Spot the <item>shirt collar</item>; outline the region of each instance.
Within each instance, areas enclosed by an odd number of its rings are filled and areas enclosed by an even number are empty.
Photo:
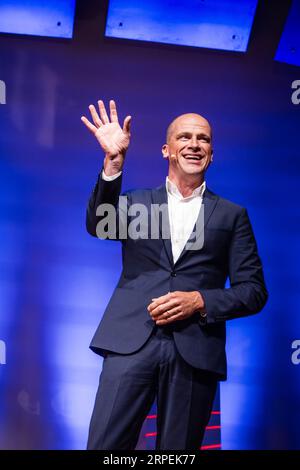
[[[194,189],[191,195],[187,197],[183,197],[176,185],[176,184],[171,181],[167,175],[166,180],[166,188],[168,195],[171,195],[181,200],[186,200],[197,197],[198,196],[203,197],[204,192],[206,188],[206,182],[204,181],[201,185]]]

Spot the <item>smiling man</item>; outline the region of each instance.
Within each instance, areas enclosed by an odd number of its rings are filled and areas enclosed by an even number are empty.
[[[212,159],[212,144],[211,127],[207,120],[198,114],[191,113],[178,116],[168,127],[166,139],[167,143],[162,146],[163,156],[169,160],[169,177],[179,188],[184,189],[183,183],[190,185],[193,184],[199,185],[199,181],[203,182],[205,173]]]
[[[212,160],[212,134],[209,122],[199,114],[189,113],[177,117],[168,127],[166,141],[162,148],[163,157],[169,161],[169,169],[165,184],[151,190],[136,190],[125,193],[128,202],[127,223],[131,220],[130,209],[141,203],[149,213],[154,206],[167,205],[168,213],[167,221],[169,237],[120,237],[117,226],[115,239],[122,241],[123,268],[119,281],[91,343],[91,349],[104,357],[102,371],[89,431],[88,449],[135,449],[141,427],[153,402],[157,397],[157,429],[156,450],[199,450],[210,415],[218,382],[227,377],[225,346],[226,320],[257,313],[262,309],[267,299],[262,267],[253,233],[246,209],[216,195],[206,187],[205,174]],[[98,209],[104,204],[111,204],[116,210],[116,218],[120,209],[119,200],[125,157],[130,141],[130,116],[126,117],[121,129],[114,100],[110,102],[110,118],[107,113],[103,101],[98,101],[99,112],[93,105],[89,106],[93,123],[83,116],[82,121],[96,138],[105,154],[104,163],[88,205],[86,223],[88,233],[97,237],[97,225],[103,216]],[[201,236],[195,228],[200,226],[204,240],[199,248],[188,249],[194,236]],[[224,288],[228,277],[231,287]]]

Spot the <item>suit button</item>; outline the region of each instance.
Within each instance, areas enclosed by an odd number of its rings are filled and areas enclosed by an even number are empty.
[[[174,272],[171,272],[171,276],[174,277],[176,277],[177,273],[176,275],[176,272],[172,271]]]

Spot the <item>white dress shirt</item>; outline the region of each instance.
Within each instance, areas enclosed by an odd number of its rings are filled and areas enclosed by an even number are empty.
[[[199,214],[202,203],[203,195],[206,188],[206,182],[204,181],[200,186],[193,190],[192,194],[187,197],[183,197],[175,184],[166,176],[166,188],[168,200],[168,210],[170,225],[170,230],[171,242],[174,264],[177,261],[183,249],[191,234]],[[112,176],[106,176],[103,169],[102,174],[102,178],[107,181],[112,181],[121,175],[122,171]]]
[[[177,261],[183,249],[191,234],[199,214],[206,185],[205,181],[198,187],[194,189],[191,195],[187,197],[183,197],[175,184],[166,176],[166,187],[168,198],[168,209],[170,225],[171,242],[174,264]]]

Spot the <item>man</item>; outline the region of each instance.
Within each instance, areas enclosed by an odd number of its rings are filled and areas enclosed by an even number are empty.
[[[205,174],[213,158],[211,127],[206,119],[197,114],[185,114],[176,118],[168,128],[166,142],[162,148],[163,157],[169,160],[169,170],[166,184],[155,189],[130,191],[126,193],[126,210],[122,209],[119,197],[125,157],[130,141],[130,116],[126,116],[122,129],[119,124],[115,102],[110,100],[110,119],[107,114],[103,101],[99,101],[99,114],[93,105],[89,106],[93,123],[85,117],[80,118],[94,135],[105,153],[104,164],[88,205],[86,222],[88,233],[105,238],[99,227],[104,219],[103,204],[109,204],[116,209],[116,220],[121,212],[123,223],[117,222],[111,238],[119,239],[122,243],[123,270],[119,281],[91,343],[91,349],[104,357],[100,382],[90,426],[88,449],[135,449],[141,427],[155,397],[157,397],[157,432],[156,449],[199,450],[210,414],[218,381],[226,379],[225,324],[227,320],[260,312],[268,298],[262,268],[247,211],[243,208],[214,194],[206,188]],[[167,204],[168,216],[160,230],[158,237],[153,237],[147,227],[138,237],[121,234],[121,228],[132,222],[132,210],[136,204],[146,208],[151,217],[145,219],[159,223],[159,212],[151,209]],[[200,243],[192,244],[195,230]],[[230,288],[225,288],[225,282],[229,276]]]

